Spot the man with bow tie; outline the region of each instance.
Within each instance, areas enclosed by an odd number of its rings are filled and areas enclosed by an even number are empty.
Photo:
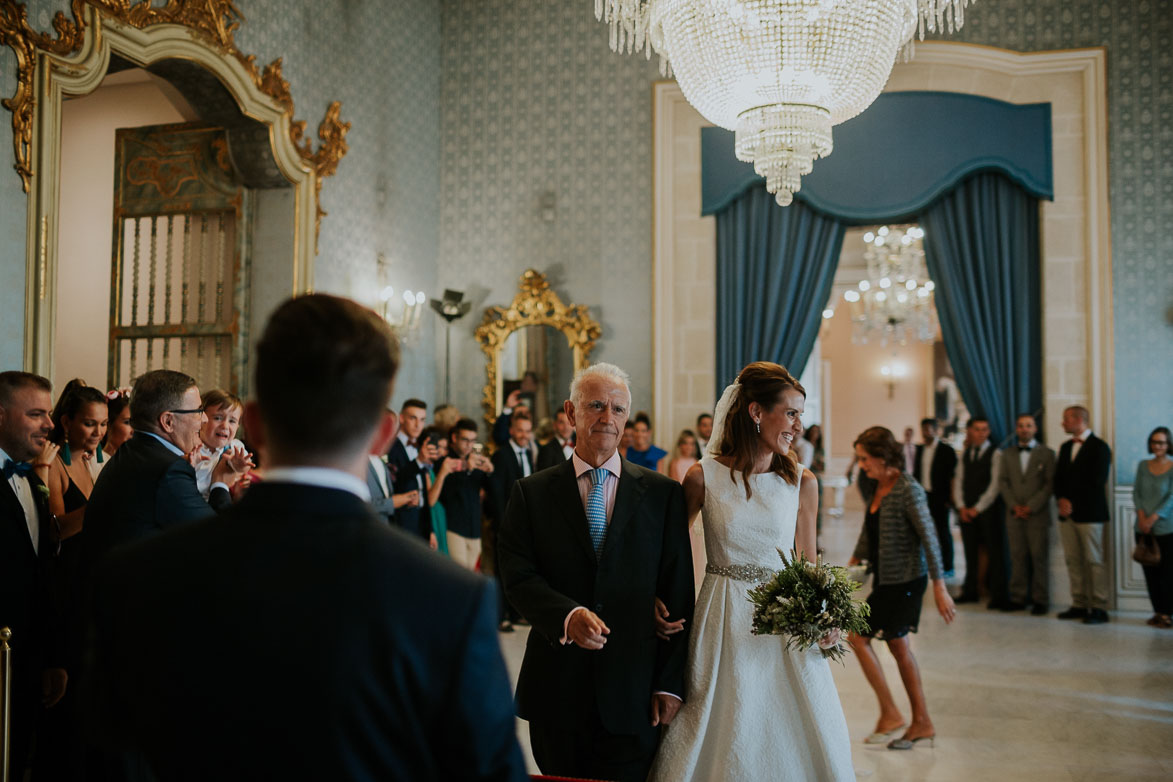
[[[1006,528],[1011,561],[1011,574],[1009,586],[1009,600],[1002,608],[1008,611],[1022,611],[1028,603],[1032,604],[1031,615],[1047,614],[1049,598],[1049,530],[1052,522],[1051,499],[1056,464],[1054,451],[1036,440],[1037,426],[1032,414],[1020,414],[1016,420],[1017,444],[1007,448],[1002,456],[999,477],[999,490],[1006,507]]]
[[[416,492],[414,501],[402,505],[397,508],[394,517],[395,523],[409,533],[425,540],[429,539],[431,532],[430,515],[427,511],[427,491],[423,464],[419,461],[418,439],[426,423],[427,409],[426,402],[413,398],[406,400],[401,407],[399,422],[399,431],[388,453],[387,465],[392,479],[394,494],[401,495]]]
[[[1091,431],[1089,410],[1081,406],[1072,406],[1064,410],[1061,427],[1072,437],[1060,447],[1054,480],[1054,494],[1057,500],[1060,521],[1059,529],[1071,586],[1072,607],[1056,615],[1062,619],[1080,619],[1086,624],[1107,623],[1108,573],[1104,557],[1104,530],[1110,518],[1106,488],[1112,457],[1110,446]]]
[[[48,490],[34,472],[33,462],[41,453],[51,429],[51,386],[48,380],[32,373],[9,371],[0,373],[0,491],[0,626],[11,629],[12,668],[9,778],[23,780],[32,744],[38,701],[50,707],[65,693],[65,671],[47,664],[55,648],[56,626],[50,606],[47,567],[57,548],[56,532],[48,505]]]

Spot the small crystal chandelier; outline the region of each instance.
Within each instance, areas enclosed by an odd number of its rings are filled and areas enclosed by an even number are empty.
[[[612,50],[657,52],[665,76],[671,70],[688,102],[713,124],[734,131],[737,159],[752,163],[782,207],[790,204],[803,176],[811,171],[815,159],[829,155],[832,149],[831,128],[866,110],[883,89],[899,53],[911,57],[913,36],[960,29],[969,0],[595,0],[596,17],[609,25]]]
[[[935,286],[925,272],[923,244],[924,231],[918,226],[894,227],[882,226],[874,233],[864,233],[867,278],[859,281],[858,288],[844,292],[844,300],[850,304],[854,343],[866,343],[875,335],[883,346],[890,341],[903,345],[911,338],[924,342],[934,342],[937,333],[933,294]]]

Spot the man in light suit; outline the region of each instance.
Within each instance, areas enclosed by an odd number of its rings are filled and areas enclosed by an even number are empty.
[[[1047,614],[1049,598],[1049,530],[1052,524],[1051,501],[1056,463],[1054,451],[1036,440],[1037,426],[1032,414],[1020,414],[1016,420],[1017,444],[1006,448],[1000,461],[999,490],[1006,508],[1006,525],[1011,562],[1011,575],[1009,587],[1009,600],[1002,608],[1007,611],[1022,611],[1031,602],[1031,615]]]
[[[673,720],[683,695],[688,626],[665,642],[657,641],[652,609],[658,595],[676,618],[691,618],[694,597],[692,562],[682,489],[675,481],[622,459],[617,448],[632,401],[625,372],[610,364],[596,364],[576,376],[565,410],[578,435],[572,459],[515,483],[499,537],[501,571],[508,599],[532,624],[516,692],[518,716],[529,721],[533,754],[543,774],[614,780],[644,780],[653,759],[661,726]]]
[[[0,597],[0,626],[11,629],[12,677],[10,688],[9,773],[11,780],[23,780],[27,768],[40,701],[52,706],[64,693],[67,678],[59,660],[58,627],[50,602],[49,568],[57,546],[56,530],[48,505],[48,489],[34,471],[34,462],[39,458],[53,426],[49,416],[52,408],[51,385],[47,379],[29,372],[0,371]]]
[[[1108,621],[1108,572],[1104,557],[1104,538],[1110,515],[1106,489],[1112,455],[1110,446],[1091,431],[1088,410],[1081,406],[1072,406],[1063,411],[1062,428],[1072,437],[1060,446],[1054,481],[1054,493],[1058,505],[1060,535],[1070,580],[1073,606],[1057,615],[1060,619],[1080,619],[1086,624],[1100,624]]]
[[[245,420],[250,435],[266,457],[266,477],[225,514],[156,536],[112,554],[95,587],[92,720],[104,742],[115,748],[141,751],[159,780],[496,780],[520,782],[526,777],[510,703],[509,680],[495,632],[496,592],[486,580],[434,555],[416,539],[378,520],[369,506],[364,480],[370,451],[386,451],[393,433],[383,414],[398,363],[397,342],[383,319],[352,301],[314,293],[287,301],[273,313],[255,350],[256,400],[246,403]]]

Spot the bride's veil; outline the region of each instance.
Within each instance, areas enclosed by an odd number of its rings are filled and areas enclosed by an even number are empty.
[[[736,381],[726,387],[714,411],[712,435],[702,459],[713,459],[719,454],[725,426],[725,420],[729,410],[735,400],[740,389],[740,384]]]

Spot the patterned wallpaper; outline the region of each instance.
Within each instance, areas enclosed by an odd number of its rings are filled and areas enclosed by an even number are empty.
[[[485,361],[471,335],[485,306],[511,303],[521,274],[530,266],[546,273],[563,301],[587,305],[604,330],[591,359],[615,362],[633,375],[634,410],[651,407],[651,83],[660,76],[654,63],[609,52],[606,28],[595,22],[590,0],[447,0],[443,3],[442,150],[440,285],[464,290],[474,295],[474,313],[453,328],[453,401],[479,418]],[[554,221],[543,221],[539,209],[540,198],[548,191],[557,199]]]
[[[315,289],[345,295],[373,304],[385,283],[403,289],[435,291],[439,185],[440,6],[433,0],[236,0],[245,19],[237,34],[237,45],[263,64],[282,56],[284,76],[290,81],[298,119],[306,119],[313,134],[330,100],[342,100],[342,117],[353,124],[347,139],[350,147],[335,176],[325,181],[321,203],[330,215],[323,220],[315,276]],[[0,300],[0,367],[20,366],[23,323],[23,249],[25,197],[9,163],[0,166]],[[408,347],[395,396],[433,395],[435,382],[433,317],[423,318],[424,332]],[[53,11],[68,9],[68,0],[34,0],[29,3],[29,21],[39,29],[50,30]],[[0,85],[6,98],[14,90],[14,62],[9,49],[0,47]],[[6,110],[0,123],[0,149],[6,161],[11,147],[10,119]],[[390,262],[385,279],[380,278],[375,258],[381,252]]]

